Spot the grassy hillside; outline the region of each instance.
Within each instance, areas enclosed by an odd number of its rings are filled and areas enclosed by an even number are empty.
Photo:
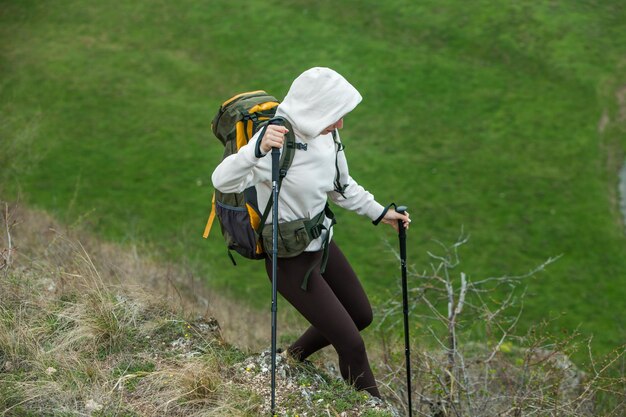
[[[210,205],[212,168],[220,161],[221,147],[208,130],[212,115],[223,100],[240,91],[263,88],[282,98],[294,76],[314,65],[330,66],[343,74],[361,91],[365,101],[347,118],[343,134],[352,175],[382,201],[407,204],[414,219],[409,240],[409,260],[419,271],[429,268],[426,252],[434,247],[433,239],[451,243],[463,228],[472,238],[463,250],[464,270],[473,278],[526,272],[552,255],[564,255],[539,278],[528,282],[523,329],[544,317],[554,318],[553,330],[580,328],[585,333],[595,333],[594,342],[604,351],[626,341],[621,318],[625,316],[626,243],[616,201],[617,168],[624,158],[624,109],[616,95],[626,84],[626,9],[622,2],[388,1],[275,1],[269,2],[210,1],[119,1],[113,6],[103,2],[65,0],[54,2],[2,2],[0,17],[0,123],[2,191],[120,243],[148,243],[168,259],[186,263],[210,283],[265,308],[269,306],[269,286],[259,264],[243,261],[233,269],[218,235],[205,242],[200,237]],[[399,270],[384,241],[395,243],[393,231],[373,228],[365,218],[339,211],[336,238],[350,258],[376,304],[385,305]]]
[[[1,203],[3,214],[0,221],[0,414],[7,417],[74,416],[115,416],[256,417],[270,414],[270,360],[267,335],[263,338],[262,351],[237,348],[250,339],[251,329],[269,330],[266,317],[208,291],[182,268],[154,260],[144,248],[134,246],[132,252],[57,223],[48,214]],[[415,415],[497,416],[565,415],[575,417],[624,415],[626,377],[612,377],[626,352],[617,350],[607,357],[593,356],[595,366],[577,367],[568,357],[579,341],[575,338],[553,344],[536,333],[525,338],[509,338],[495,346],[459,335],[458,360],[452,367],[443,349],[429,347],[425,335],[412,334],[412,378]],[[406,415],[403,339],[384,329],[377,331],[366,331],[368,354],[385,401],[375,399],[346,385],[338,376],[336,355],[327,348],[303,365],[282,354],[277,359],[277,415],[287,417],[329,415],[347,417],[377,417]],[[282,311],[280,319],[281,335],[303,327]]]

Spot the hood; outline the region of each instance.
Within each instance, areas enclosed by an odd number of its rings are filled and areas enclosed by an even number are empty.
[[[356,107],[362,99],[358,91],[341,75],[329,68],[315,67],[306,71],[294,80],[286,96],[277,109],[276,116],[284,117],[291,122],[296,135],[304,139],[312,139],[318,136],[327,127],[336,122]]]

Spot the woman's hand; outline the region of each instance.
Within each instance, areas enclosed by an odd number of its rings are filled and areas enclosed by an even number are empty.
[[[266,154],[271,151],[272,148],[282,148],[284,142],[284,138],[285,134],[290,131],[286,127],[278,125],[269,125],[267,128],[263,137],[261,140],[260,148],[263,154]]]
[[[392,226],[396,231],[399,231],[398,226],[398,220],[402,220],[405,229],[407,230],[409,229],[409,225],[411,221],[409,217],[409,213],[407,212],[401,214],[390,208],[385,215],[381,221]]]

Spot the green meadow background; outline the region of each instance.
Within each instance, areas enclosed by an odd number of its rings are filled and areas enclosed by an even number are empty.
[[[413,221],[408,239],[410,264],[418,271],[430,270],[428,251],[437,251],[437,240],[451,245],[463,230],[471,239],[460,251],[462,270],[472,279],[527,272],[550,257],[563,255],[545,271],[528,281],[520,332],[549,317],[551,331],[594,334],[594,346],[603,353],[626,342],[626,242],[617,195],[618,175],[626,147],[626,4],[622,1],[367,0],[323,1],[144,0],[107,2],[88,0],[1,0],[0,5],[0,169],[2,198],[47,210],[64,221],[125,245],[139,245],[165,261],[184,264],[213,287],[264,309],[270,306],[270,286],[261,264],[243,259],[233,268],[218,232],[205,241],[201,236],[210,207],[212,171],[221,158],[222,146],[210,133],[210,121],[222,101],[241,91],[264,89],[282,99],[295,76],[312,66],[328,66],[340,72],[364,95],[363,103],[345,119],[343,137],[352,175],[384,204],[392,201],[408,205]],[[336,238],[362,279],[375,305],[382,308],[397,292],[399,265],[389,246],[395,247],[397,238],[391,227],[373,227],[368,219],[339,209]]]

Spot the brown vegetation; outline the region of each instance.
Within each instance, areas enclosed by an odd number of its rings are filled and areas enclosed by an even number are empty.
[[[267,347],[269,338],[269,312],[254,311],[211,291],[188,271],[141,255],[143,249],[103,243],[73,228],[62,227],[47,214],[3,204],[2,239],[0,243],[0,416],[62,415],[189,416],[256,416],[269,414],[269,368],[267,352],[253,353]],[[434,258],[432,274],[411,272],[412,364],[414,416],[618,416],[625,412],[624,347],[617,348],[611,356],[598,361],[589,351],[589,366],[582,370],[569,359],[573,350],[588,347],[574,335],[558,338],[542,333],[539,328],[524,337],[512,336],[521,309],[507,316],[523,293],[496,300],[488,284],[516,287],[519,282],[543,268],[545,264],[525,275],[472,281],[463,273],[455,273],[459,263],[457,248],[467,240],[461,240]],[[399,303],[391,302],[377,311],[379,326],[366,332],[370,358],[388,405],[349,388],[332,373],[334,356],[329,348],[314,357],[312,365],[295,364],[288,358],[280,357],[278,380],[279,416],[398,416],[392,405],[406,413],[406,401],[403,347],[397,324],[402,318]],[[282,333],[295,334],[304,325],[284,307],[280,320]],[[484,342],[469,333],[477,319],[482,323]]]

